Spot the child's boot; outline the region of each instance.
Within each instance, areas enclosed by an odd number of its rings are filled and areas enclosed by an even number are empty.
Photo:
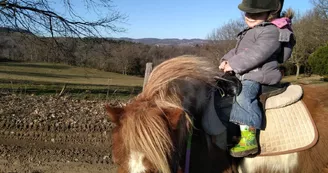
[[[230,149],[230,155],[234,157],[244,157],[252,154],[256,154],[258,151],[258,146],[256,136],[256,129],[252,127],[249,127],[245,125],[241,125],[240,127],[241,131],[241,138],[238,144],[234,147]]]

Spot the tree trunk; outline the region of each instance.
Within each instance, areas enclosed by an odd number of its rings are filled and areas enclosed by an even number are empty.
[[[123,73],[123,75],[127,75],[127,67],[126,66],[122,67],[124,68]]]
[[[296,74],[296,78],[298,78],[299,77],[301,65],[298,63],[296,63],[297,70]]]

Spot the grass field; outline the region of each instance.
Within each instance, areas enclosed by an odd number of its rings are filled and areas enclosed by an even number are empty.
[[[94,97],[104,99],[127,99],[142,91],[143,78],[132,76],[123,75],[115,73],[101,71],[96,69],[76,67],[61,64],[41,63],[29,63],[7,62],[0,62],[0,90],[14,93],[31,94],[59,94],[65,85],[65,94],[68,94],[85,98]],[[324,78],[313,74],[311,77],[300,76],[298,79],[294,76],[288,76],[284,77],[283,81],[288,82],[302,84],[309,84],[322,83]]]
[[[282,79],[283,82],[290,82],[296,84],[316,84],[326,82],[326,77],[321,76],[317,75],[306,76],[302,75],[300,75],[297,79],[297,77],[293,75],[291,76],[287,76]]]
[[[51,94],[58,94],[62,89],[65,84],[67,93],[84,96],[87,94],[100,96],[105,94],[106,97],[113,96],[118,96],[127,97],[132,94],[133,95],[141,91],[143,80],[143,78],[118,74],[116,73],[106,72],[95,69],[76,67],[60,64],[38,63],[1,62],[0,65],[0,89],[18,93]]]

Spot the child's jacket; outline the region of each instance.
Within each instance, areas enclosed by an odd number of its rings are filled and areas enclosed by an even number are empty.
[[[256,81],[262,84],[272,85],[277,83],[281,80],[282,76],[278,68],[278,59],[281,59],[283,48],[281,40],[280,29],[275,25],[271,23],[265,22],[258,25],[253,28],[248,28],[244,30],[238,34],[238,39],[236,47],[226,54],[221,60],[227,60],[234,71],[241,80],[251,80]],[[283,39],[287,39],[284,36]],[[290,53],[292,48],[290,47]]]

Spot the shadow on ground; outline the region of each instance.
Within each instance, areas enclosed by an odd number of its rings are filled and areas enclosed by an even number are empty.
[[[57,78],[84,78],[87,76],[83,75],[63,75],[57,74],[41,73],[26,72],[10,71],[4,71],[0,70],[0,73],[8,74],[13,75],[27,76],[36,77],[40,77]]]
[[[4,66],[19,67],[23,67],[36,68],[40,68],[57,69],[68,69],[71,67],[64,65],[59,65],[55,64],[57,65],[41,64],[24,64],[16,62],[12,60],[6,59],[0,59],[0,62],[4,62],[6,63],[1,63],[0,66]]]

